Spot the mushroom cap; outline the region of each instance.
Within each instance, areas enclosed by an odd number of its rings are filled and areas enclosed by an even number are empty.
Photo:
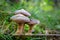
[[[26,23],[30,21],[31,20],[27,17],[21,14],[17,14],[17,15],[12,16],[10,19],[18,23],[25,23],[26,21]]]
[[[15,14],[22,14],[26,16],[31,16],[31,14],[25,10],[23,9],[15,11]]]
[[[40,21],[36,19],[30,19],[30,22],[27,24],[40,24]]]

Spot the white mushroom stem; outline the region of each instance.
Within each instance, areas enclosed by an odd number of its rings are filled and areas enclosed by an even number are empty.
[[[16,33],[17,34],[22,34],[23,33],[24,23],[20,23],[19,25],[18,23],[18,27]]]

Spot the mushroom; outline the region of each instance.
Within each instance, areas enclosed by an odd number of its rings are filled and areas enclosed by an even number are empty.
[[[23,33],[23,30],[25,23],[29,22],[31,20],[29,18],[21,14],[17,14],[17,15],[12,16],[10,19],[16,22],[17,24],[18,22],[18,27],[16,33],[14,34],[19,35]]]
[[[15,11],[15,14],[24,14],[22,15],[29,17],[27,16],[31,16],[31,14],[25,10],[23,9]]]
[[[30,22],[28,24],[30,28],[29,27],[28,33],[25,34],[32,34],[32,29],[34,26],[35,25],[40,23],[40,21],[35,19],[30,19]]]

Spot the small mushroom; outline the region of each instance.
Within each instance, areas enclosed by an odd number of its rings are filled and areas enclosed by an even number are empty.
[[[16,22],[17,24],[18,22],[18,27],[16,33],[14,34],[19,35],[23,33],[23,30],[25,23],[29,22],[31,20],[29,18],[21,14],[17,14],[17,15],[12,16],[10,19]]]
[[[40,21],[35,19],[31,19],[29,23],[28,24],[30,28],[28,31],[29,32],[25,34],[32,34],[32,29],[34,26],[35,25],[40,23]]]
[[[31,14],[25,10],[23,9],[15,11],[15,14],[23,14],[25,16],[31,16]]]

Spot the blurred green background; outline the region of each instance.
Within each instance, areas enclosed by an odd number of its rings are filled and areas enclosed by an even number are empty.
[[[14,11],[16,11],[16,10],[24,9],[31,13],[32,16],[31,16],[31,18],[34,18],[40,20],[40,24],[39,25],[35,25],[35,27],[33,29],[34,30],[34,34],[39,34],[39,33],[45,34],[45,29],[48,29],[48,30],[55,30],[56,31],[56,30],[60,32],[60,0],[0,0],[0,34],[3,34],[3,35],[0,36],[3,38],[2,36],[4,36],[4,34],[7,34],[7,35],[14,34],[16,30],[17,27],[17,24],[14,22],[10,20],[10,17],[14,15],[13,13],[14,13]],[[25,30],[27,32],[28,29],[29,29],[28,25],[25,25]],[[11,37],[9,36],[10,39],[13,40],[13,39],[11,39]],[[6,35],[5,35],[6,36]]]

